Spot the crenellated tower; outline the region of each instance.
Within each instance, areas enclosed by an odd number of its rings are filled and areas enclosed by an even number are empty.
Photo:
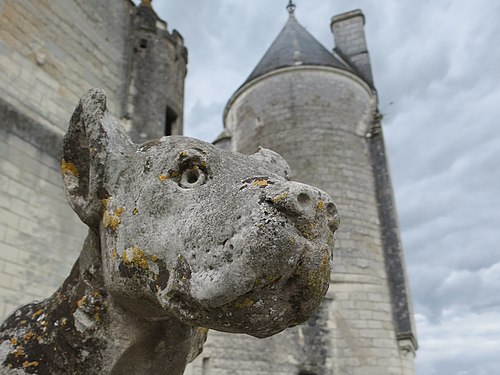
[[[184,82],[187,71],[187,50],[184,45],[182,36],[175,29],[171,34],[167,28],[167,23],[159,18],[151,5],[151,0],[143,0],[137,8],[133,22],[129,56],[128,87],[127,95],[124,101],[124,116],[129,126],[128,130],[131,137],[136,143],[141,143],[147,140],[165,135],[183,135]]]

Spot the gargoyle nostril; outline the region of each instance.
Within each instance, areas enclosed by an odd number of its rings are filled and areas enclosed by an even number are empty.
[[[309,203],[310,199],[309,195],[305,193],[301,193],[297,196],[297,200],[299,204],[304,205]]]
[[[329,203],[326,208],[328,214],[333,216],[337,214],[338,212],[336,207],[335,204],[331,203]]]

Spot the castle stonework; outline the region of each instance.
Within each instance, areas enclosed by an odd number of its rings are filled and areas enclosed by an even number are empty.
[[[63,134],[67,128],[70,115],[83,93],[94,86],[106,90],[110,110],[123,120],[133,140],[139,142],[166,134],[182,134],[182,121],[184,78],[186,73],[187,51],[178,32],[169,33],[165,22],[159,19],[147,3],[136,7],[132,1],[116,0],[104,3],[100,1],[57,0],[48,2],[14,1],[7,0],[0,3],[0,316],[3,317],[17,306],[35,299],[42,299],[53,293],[67,275],[78,254],[78,249],[85,236],[85,231],[65,201],[60,174],[60,152]],[[145,129],[143,124],[155,124]]]
[[[325,300],[317,312],[308,322],[272,337],[260,340],[245,335],[225,334],[211,330],[203,352],[185,371],[189,375],[270,374],[324,375],[328,374],[413,375],[417,342],[394,201],[385,153],[376,94],[364,32],[364,17],[359,10],[332,17],[331,26],[336,46],[333,52],[328,51],[303,28],[292,13],[283,29],[249,77],[230,99],[224,112],[224,131],[215,143],[219,147],[251,155],[262,145],[283,155],[292,168],[292,179],[319,187],[333,197],[341,216],[341,224],[336,236],[333,280]],[[123,121],[132,139],[137,143],[166,134],[179,135],[183,132],[183,95],[188,53],[178,32],[169,32],[166,23],[158,18],[147,0],[137,7],[129,0],[98,1],[55,0],[48,2],[0,0],[0,317],[4,317],[19,305],[51,295],[68,274],[86,234],[79,220],[66,203],[60,176],[59,149],[69,118],[81,95],[91,87],[101,87],[107,92],[109,109]]]

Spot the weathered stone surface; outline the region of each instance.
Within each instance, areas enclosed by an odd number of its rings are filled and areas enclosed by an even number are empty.
[[[334,231],[338,225],[337,211],[327,194],[310,186],[288,180],[289,167],[278,154],[262,149],[254,155],[247,156],[218,149],[207,143],[184,137],[166,137],[140,145],[133,144],[117,121],[107,112],[105,96],[101,90],[91,90],[81,101],[72,118],[64,142],[62,171],[69,204],[89,227],[89,233],[77,263],[60,289],[48,300],[23,306],[7,319],[0,328],[0,373],[5,374],[145,374],[182,374],[186,364],[200,352],[208,328],[263,337],[267,337],[306,320],[319,305],[329,285]]]

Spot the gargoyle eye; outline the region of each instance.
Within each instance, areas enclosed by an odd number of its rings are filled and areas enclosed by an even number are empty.
[[[181,177],[179,184],[182,188],[188,189],[196,187],[201,185],[205,183],[207,178],[206,173],[202,170],[196,167],[186,169],[182,172]]]

